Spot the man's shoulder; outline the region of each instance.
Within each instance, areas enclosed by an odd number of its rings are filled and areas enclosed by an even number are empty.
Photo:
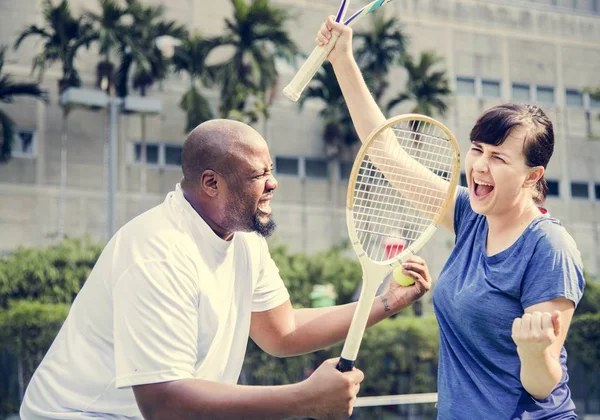
[[[179,251],[193,247],[194,241],[189,232],[181,227],[180,224],[166,213],[164,207],[159,205],[141,214],[130,221],[119,230],[116,236],[115,244],[124,254],[128,254],[135,259],[138,257],[144,260],[161,259],[168,259],[171,254],[175,251]]]

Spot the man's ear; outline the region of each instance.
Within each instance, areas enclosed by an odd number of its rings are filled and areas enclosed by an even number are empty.
[[[201,187],[202,191],[211,197],[218,195],[219,183],[218,175],[215,171],[208,169],[203,172],[201,176]]]
[[[535,166],[537,167],[530,168],[529,173],[525,181],[524,186],[525,187],[529,188],[536,185],[538,181],[542,178],[545,172],[545,170],[543,166]]]

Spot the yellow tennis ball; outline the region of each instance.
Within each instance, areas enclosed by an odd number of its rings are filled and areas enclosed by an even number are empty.
[[[393,271],[393,277],[396,282],[401,286],[406,287],[414,284],[416,282],[415,281],[412,277],[407,275],[402,272],[403,269],[402,266],[397,266]]]

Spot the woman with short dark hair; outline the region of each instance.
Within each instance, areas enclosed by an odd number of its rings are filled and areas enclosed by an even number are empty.
[[[471,146],[465,158],[465,170],[468,188],[459,188],[442,225],[456,235],[455,246],[434,288],[433,302],[440,329],[440,353],[438,375],[438,419],[575,419],[575,406],[570,396],[564,342],[575,307],[583,295],[584,283],[581,256],[574,241],[557,219],[553,218],[542,208],[547,190],[544,173],[553,152],[554,138],[552,123],[540,108],[531,105],[507,104],[488,109],[478,120],[470,133]],[[334,32],[340,36],[329,56],[359,136],[365,141],[371,131],[383,123],[385,118],[370,94],[351,52],[352,30],[330,18],[322,26],[317,35],[317,45],[326,45]]]

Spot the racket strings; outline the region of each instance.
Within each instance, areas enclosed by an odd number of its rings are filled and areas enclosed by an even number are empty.
[[[408,120],[382,132],[370,145],[361,163],[354,185],[353,219],[358,239],[368,257],[375,261],[384,261],[393,257],[401,250],[411,245],[432,224],[443,208],[454,166],[455,156],[454,149],[445,132],[436,125],[418,120]]]

